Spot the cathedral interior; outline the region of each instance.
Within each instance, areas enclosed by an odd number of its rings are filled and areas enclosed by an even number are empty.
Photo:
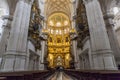
[[[120,0],[0,0],[0,80],[120,80],[120,22]]]

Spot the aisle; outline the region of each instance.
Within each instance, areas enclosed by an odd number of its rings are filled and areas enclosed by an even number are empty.
[[[66,74],[62,71],[58,71],[56,72],[51,76],[46,80],[78,80]]]

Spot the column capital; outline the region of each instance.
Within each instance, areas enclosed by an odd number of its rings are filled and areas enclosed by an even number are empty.
[[[104,19],[107,27],[108,26],[114,26],[113,18],[114,20],[114,14],[109,11],[108,11],[104,14]]]
[[[114,18],[114,14],[110,11],[107,11],[104,15],[104,19],[113,19]]]
[[[5,20],[6,19],[12,21],[13,20],[13,16],[11,15],[5,15],[1,17],[3,18],[1,19]]]

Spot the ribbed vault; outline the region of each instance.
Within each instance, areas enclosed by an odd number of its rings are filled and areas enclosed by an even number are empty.
[[[45,11],[46,17],[47,17],[53,13],[58,12],[62,12],[69,16],[70,18],[71,14],[71,8],[72,10],[71,4],[71,0],[46,0],[45,7]]]

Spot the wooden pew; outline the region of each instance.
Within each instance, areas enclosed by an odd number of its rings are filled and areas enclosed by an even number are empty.
[[[116,70],[65,70],[65,73],[77,78],[79,80],[120,80],[120,71]]]
[[[41,71],[37,70],[39,71],[23,71],[9,72],[1,72],[0,75],[0,80],[37,80],[35,79],[34,79],[37,74],[38,74],[38,77],[40,77],[46,74],[48,74],[49,71],[45,70],[47,71],[43,70],[45,71]]]
[[[5,77],[0,77],[0,80],[7,80],[7,78]]]

